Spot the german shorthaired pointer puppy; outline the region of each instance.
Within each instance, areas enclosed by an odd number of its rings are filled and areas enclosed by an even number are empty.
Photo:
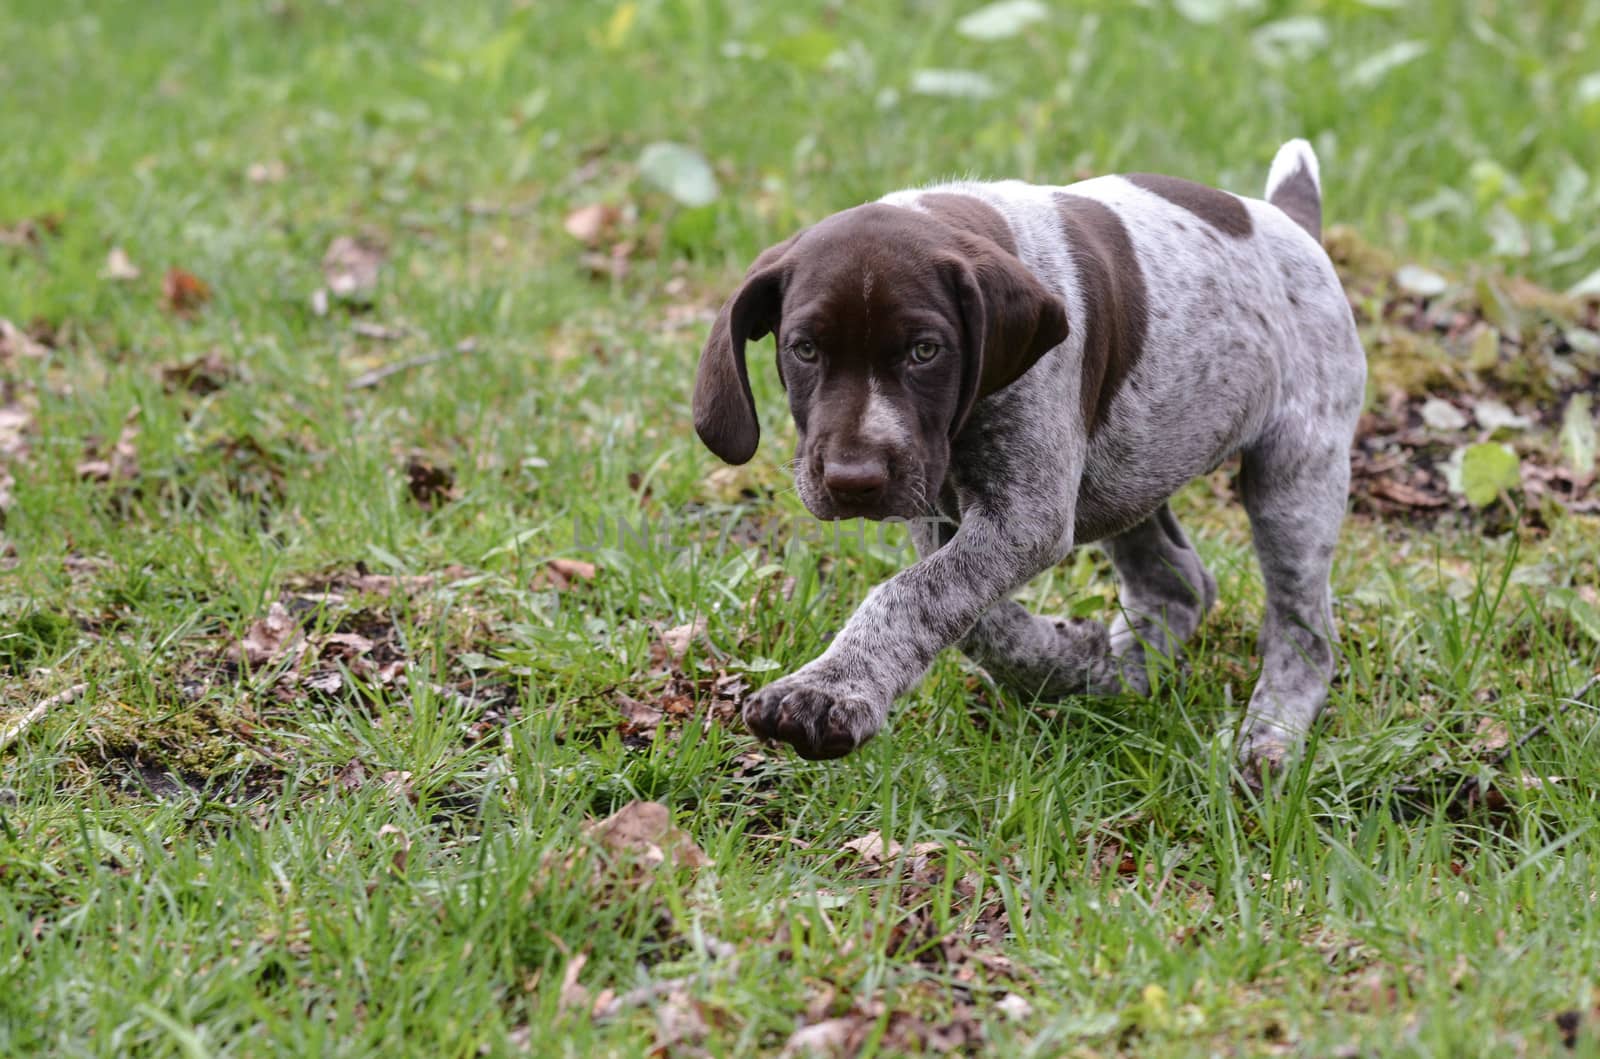
[[[1195,633],[1217,590],[1166,502],[1181,486],[1235,454],[1266,591],[1262,668],[1237,749],[1250,777],[1281,766],[1297,749],[1324,704],[1334,661],[1329,573],[1347,499],[1348,453],[1364,395],[1365,358],[1344,292],[1320,243],[1321,197],[1317,158],[1303,139],[1282,146],[1270,169],[1264,202],[1160,175],[1104,176],[1063,187],[963,182],[903,192],[833,215],[762,253],[719,313],[699,363],[693,403],[696,432],[715,454],[734,465],[751,459],[760,435],[744,357],[747,341],[775,334],[778,368],[798,430],[797,493],[817,518],[908,519],[920,560],[871,592],[822,656],[748,698],[743,717],[753,733],[789,742],[806,758],[841,757],[873,736],[942,649],[957,644],[997,680],[1028,697],[1149,691],[1146,652],[1170,653]],[[1007,597],[1080,544],[1101,541],[1120,578],[1120,613],[1112,625],[1038,617]]]

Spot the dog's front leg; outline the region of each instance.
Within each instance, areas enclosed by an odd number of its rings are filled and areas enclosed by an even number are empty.
[[[1069,502],[1048,510],[968,510],[950,542],[872,590],[824,654],[803,668],[755,693],[744,705],[744,720],[755,734],[791,743],[802,756],[815,759],[840,757],[871,738],[883,726],[893,700],[916,684],[940,651],[959,642],[991,607],[1070,551],[1072,516]]]

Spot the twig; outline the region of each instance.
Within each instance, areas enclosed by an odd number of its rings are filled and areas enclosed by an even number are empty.
[[[436,363],[452,354],[445,352],[436,352],[410,358],[378,367],[365,372],[347,384],[347,389],[351,391],[374,387],[391,376]]]
[[[1582,705],[1582,699],[1600,683],[1600,674],[1596,674],[1570,696],[1560,700],[1554,715],[1537,724],[1513,743],[1509,744],[1487,761],[1494,768],[1502,767],[1510,757],[1547,730],[1551,722],[1563,716],[1575,705]],[[1464,778],[1442,807],[1448,812],[1469,804],[1480,795],[1481,782],[1478,775]],[[1397,785],[1391,789],[1394,794],[1413,797],[1423,794],[1428,789],[1414,778],[1410,783]],[[1403,807],[1399,815],[1403,819],[1419,815],[1425,807],[1420,805]]]
[[[5,730],[0,732],[0,752],[4,752],[12,743],[17,741],[26,731],[40,720],[52,709],[58,706],[69,704],[79,698],[88,690],[90,684],[86,682],[74,685],[41,701]]]

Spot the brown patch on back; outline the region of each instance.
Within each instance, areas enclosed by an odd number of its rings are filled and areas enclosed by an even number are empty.
[[[1067,244],[1074,261],[1087,324],[1083,353],[1082,412],[1091,435],[1105,418],[1116,392],[1141,356],[1148,326],[1148,309],[1145,283],[1128,232],[1117,215],[1101,202],[1076,195],[1058,193],[1055,198]]]
[[[1302,159],[1298,164],[1294,172],[1274,190],[1269,200],[1315,238],[1321,240],[1321,196],[1314,179]]]
[[[1226,192],[1187,180],[1155,174],[1136,173],[1125,176],[1128,181],[1185,209],[1221,232],[1237,238],[1244,238],[1251,234],[1253,227],[1247,208],[1240,199]]]
[[[1017,252],[1017,245],[1009,224],[998,210],[980,199],[970,195],[946,192],[934,192],[920,195],[917,201],[931,215],[954,228],[987,238],[1014,256]]]

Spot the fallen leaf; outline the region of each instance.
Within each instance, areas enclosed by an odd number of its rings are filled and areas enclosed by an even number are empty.
[[[575,239],[590,247],[598,247],[614,229],[621,216],[621,211],[613,206],[602,204],[589,204],[577,208],[570,212],[563,221],[564,230]]]
[[[1465,414],[1450,402],[1439,398],[1430,398],[1421,405],[1420,414],[1424,423],[1435,430],[1448,431],[1456,431],[1465,428],[1469,422]]]
[[[828,1019],[799,1028],[790,1035],[779,1055],[792,1058],[803,1056],[843,1056],[852,1053],[851,1043],[857,1036],[864,1038],[866,1029],[871,1026],[871,1022],[860,1014]]]
[[[391,770],[383,773],[380,779],[385,790],[394,798],[413,804],[418,800],[412,783],[413,773],[406,770]]]
[[[141,270],[134,264],[125,250],[119,246],[114,246],[108,253],[106,262],[100,273],[102,279],[124,282],[138,279],[142,274]]]
[[[252,624],[241,641],[230,649],[229,654],[233,661],[255,669],[284,659],[297,659],[305,650],[307,645],[303,631],[281,602],[274,601],[270,606],[267,615]]]
[[[398,826],[391,824],[384,824],[376,834],[379,839],[391,836],[398,836],[398,840],[391,855],[391,864],[396,874],[405,874],[411,842],[408,834]]]
[[[334,783],[341,791],[350,792],[360,789],[366,781],[366,770],[360,759],[352,759],[334,775]]]
[[[590,1005],[590,991],[577,981],[588,959],[587,953],[579,953],[569,958],[563,973],[559,994],[559,1006],[562,1011],[587,1009]]]
[[[323,258],[322,267],[327,289],[334,297],[345,301],[364,302],[370,299],[378,284],[380,270],[386,255],[383,247],[374,241],[363,237],[339,236],[331,242]]]
[[[47,348],[33,339],[27,332],[17,327],[9,320],[0,317],[0,363],[16,357],[38,358],[47,354]]]
[[[211,394],[221,389],[234,378],[234,373],[218,351],[214,350],[190,361],[166,367],[160,371],[165,390],[170,393],[184,391],[200,396]]]
[[[62,215],[54,213],[47,213],[35,218],[24,219],[9,225],[0,224],[0,246],[26,247],[38,245],[46,235],[56,235],[60,233],[63,221]]]
[[[542,569],[536,573],[532,583],[534,590],[549,587],[564,591],[578,581],[591,581],[598,575],[595,564],[581,560],[562,558],[556,558],[548,561]]]
[[[656,1010],[656,1034],[652,1054],[669,1055],[674,1047],[686,1044],[696,1045],[705,1039],[709,1033],[709,1027],[692,999],[684,990],[674,990],[661,1000]]]
[[[431,464],[420,457],[413,456],[407,463],[407,478],[409,495],[420,505],[429,510],[457,499],[454,474],[450,468]]]
[[[1408,264],[1398,269],[1395,275],[1396,286],[1405,293],[1424,298],[1435,297],[1445,292],[1449,285],[1444,276],[1418,265]]]
[[[1027,1019],[1032,1013],[1032,1005],[1027,999],[1014,992],[1009,992],[996,1003],[997,1009],[1010,1020],[1021,1021]]]
[[[660,633],[659,643],[652,650],[652,661],[656,666],[667,665],[674,667],[681,667],[692,644],[698,641],[704,642],[707,626],[705,617],[701,616],[689,623],[670,628]]]
[[[174,266],[168,269],[163,279],[162,291],[163,305],[170,312],[181,317],[191,316],[211,299],[211,288],[195,275],[181,268]]]
[[[252,163],[246,168],[246,177],[251,183],[258,184],[278,183],[287,178],[288,172],[286,164],[282,160],[273,159],[267,161]]]
[[[1507,745],[1511,738],[1509,730],[1502,721],[1491,717],[1482,717],[1477,725],[1472,742],[1472,747],[1475,752],[1483,754],[1499,750]]]
[[[1533,422],[1529,417],[1516,413],[1502,401],[1491,398],[1485,398],[1474,402],[1473,407],[1474,417],[1483,429],[1493,432],[1499,429],[1524,430],[1532,426]]]
[[[78,463],[75,469],[79,479],[98,482],[125,481],[138,477],[139,469],[135,441],[139,433],[140,406],[135,405],[127,414],[116,441],[107,452],[93,455]]]
[[[633,801],[602,821],[589,825],[584,832],[610,854],[636,860],[650,867],[666,864],[681,867],[698,868],[712,863],[685,832],[672,825],[670,810],[662,803]]]

